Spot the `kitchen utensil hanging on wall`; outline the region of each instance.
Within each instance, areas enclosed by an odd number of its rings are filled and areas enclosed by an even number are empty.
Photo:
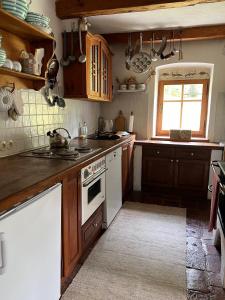
[[[158,60],[157,55],[157,51],[155,49],[155,36],[153,32],[151,42],[151,49],[150,54],[151,56],[151,60],[154,62]]]
[[[138,53],[133,55],[131,59],[131,65],[130,63],[131,69],[132,71],[136,73],[142,73],[146,72],[150,69],[151,65],[151,56],[147,53],[143,51],[143,35],[144,34],[140,33],[140,49]]]
[[[55,52],[56,44],[54,40],[54,50],[52,58],[50,60],[47,65],[47,70],[46,75],[49,87],[49,88],[53,89],[57,81],[57,76],[59,69],[59,62],[56,56]]]
[[[82,26],[83,20],[81,17],[78,22],[79,39],[80,53],[80,55],[78,59],[80,63],[85,63],[86,61],[86,56],[83,52],[82,37]]]
[[[182,41],[182,37],[180,32],[180,36],[179,49],[179,61],[183,60],[183,52]]]
[[[71,50],[70,54],[68,58],[70,62],[74,62],[76,59],[76,58],[74,54],[74,34],[75,24],[76,23],[72,22],[71,29],[71,45],[70,50]]]
[[[132,47],[132,38],[131,33],[129,33],[128,38],[128,45],[125,51],[126,63],[125,61],[127,70],[130,70],[131,59],[134,54],[134,49]]]
[[[65,67],[69,65],[70,63],[70,61],[67,55],[68,55],[67,52],[67,34],[66,30],[64,30],[63,35],[63,56],[60,61],[60,65],[63,67]]]

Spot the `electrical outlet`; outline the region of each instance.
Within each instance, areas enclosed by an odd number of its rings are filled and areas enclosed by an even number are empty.
[[[7,145],[6,141],[1,141],[0,146],[0,151],[5,151],[7,147]]]
[[[9,140],[7,144],[7,148],[10,149],[12,149],[14,145],[14,141],[13,140]]]

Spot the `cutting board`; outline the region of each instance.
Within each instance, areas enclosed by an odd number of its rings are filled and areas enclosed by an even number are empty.
[[[115,130],[118,131],[126,131],[126,120],[122,112],[123,111],[120,111],[118,116],[115,120]]]

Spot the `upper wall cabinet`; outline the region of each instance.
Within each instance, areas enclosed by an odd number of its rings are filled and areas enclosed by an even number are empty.
[[[76,59],[75,61],[64,67],[64,81],[65,97],[70,98],[75,98],[84,99],[92,101],[112,101],[112,58],[110,50],[108,45],[104,38],[99,35],[94,35],[84,32],[86,33],[82,33],[82,37],[83,43],[87,58],[86,63],[81,63]],[[71,43],[74,39],[71,37],[71,33],[67,33],[66,43],[67,49],[72,49]],[[78,58],[80,54],[79,43],[77,43],[74,51],[76,58]]]

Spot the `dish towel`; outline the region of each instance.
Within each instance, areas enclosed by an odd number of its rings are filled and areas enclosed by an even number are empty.
[[[209,233],[210,232],[214,229],[216,229],[217,214],[218,206],[219,191],[219,187],[220,179],[218,175],[214,172],[212,180],[212,191],[211,202],[210,219],[208,229]]]

